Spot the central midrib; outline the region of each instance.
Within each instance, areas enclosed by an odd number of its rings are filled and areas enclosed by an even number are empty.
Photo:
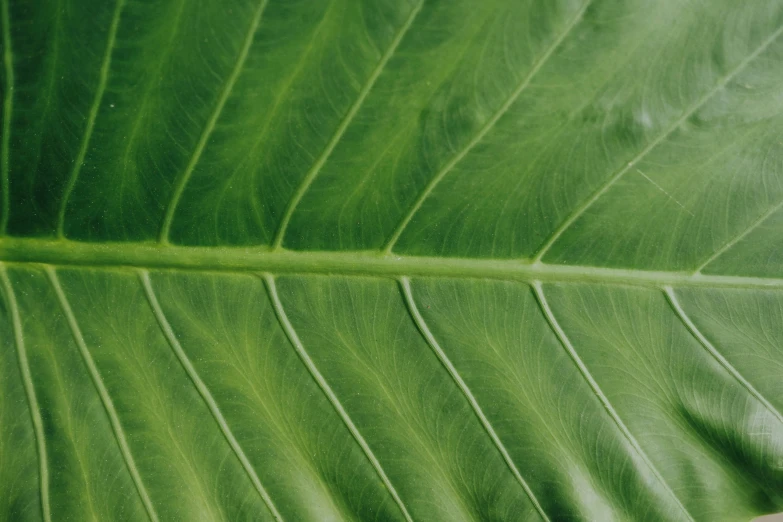
[[[153,243],[91,243],[62,240],[27,239],[5,237],[0,239],[0,261],[11,263],[27,263],[105,267],[124,267],[236,272],[306,273],[381,276],[415,276],[498,279],[502,280],[531,281],[597,282],[651,286],[698,286],[752,288],[783,288],[783,278],[771,278],[696,274],[685,272],[640,270],[532,263],[516,260],[386,255],[374,251],[324,252],[272,250],[267,247],[209,247],[163,246]]]

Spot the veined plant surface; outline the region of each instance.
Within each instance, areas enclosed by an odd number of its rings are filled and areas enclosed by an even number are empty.
[[[694,521],[745,520],[783,507],[783,1],[764,0],[0,0],[0,99],[0,521],[204,520],[367,521],[577,520]]]

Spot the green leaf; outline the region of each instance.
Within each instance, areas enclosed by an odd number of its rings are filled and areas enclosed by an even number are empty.
[[[547,0],[0,0],[0,121],[0,521],[237,520],[498,520],[744,520],[783,509],[783,99],[783,4],[778,0]]]

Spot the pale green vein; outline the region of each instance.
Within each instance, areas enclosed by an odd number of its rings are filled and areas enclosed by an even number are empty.
[[[261,0],[250,24],[241,49],[238,55],[232,71],[224,86],[212,113],[203,130],[186,167],[175,182],[174,192],[168,204],[159,235],[158,242],[167,245],[169,233],[177,207],[183,193],[202,154],[234,86],[242,71],[267,4],[269,0]]]
[[[503,104],[481,128],[475,136],[468,142],[464,148],[442,167],[428,183],[420,193],[405,215],[399,222],[388,240],[382,248],[383,253],[391,253],[392,249],[407,226],[429,195],[442,180],[487,134],[510,108],[529,85],[532,80],[566,38],[579,23],[591,2],[587,0],[557,38],[553,41],[543,54],[538,58],[531,69]]]
[[[57,232],[57,237],[64,237],[65,216],[69,199],[77,181],[81,169],[84,163],[94,126],[107,84],[111,64],[112,54],[115,46],[117,33],[121,16],[126,0],[117,0],[107,39],[107,43],[100,70],[98,83],[92,105],[89,112],[86,125],[74,164],[65,188],[58,213]]]
[[[283,106],[283,100],[286,95],[290,95],[292,86],[304,69],[308,59],[314,50],[320,48],[315,44],[328,21],[332,10],[335,4],[335,0],[330,0],[329,5],[317,25],[311,36],[305,49],[301,54],[293,70],[284,81],[274,98],[271,109],[267,115],[258,136],[255,140],[251,150],[257,150],[265,141],[272,127],[272,123]],[[224,187],[217,199],[216,207],[220,209],[232,181],[241,170],[243,164],[239,163],[228,178],[224,182]],[[256,194],[253,194],[252,202],[258,225],[261,226],[263,221],[258,207],[259,199]]]
[[[12,46],[10,26],[10,16],[8,4],[8,0],[1,0],[0,5],[1,28],[3,33],[3,58],[5,74],[5,90],[3,104],[2,142],[0,146],[0,191],[2,191],[2,210],[0,216],[0,234],[5,234],[10,213],[10,140],[13,106],[14,75]]]
[[[88,370],[109,418],[115,437],[124,460],[151,521],[158,522],[158,517],[135,463],[122,426],[110,395],[88,348],[75,316],[60,283],[54,268],[48,266],[45,270],[66,318],[77,346]]]
[[[665,285],[688,287],[783,289],[783,278],[769,278],[594,267],[590,266],[523,263],[515,260],[411,256],[385,256],[376,251],[335,252],[301,251],[271,251],[267,248],[162,246],[152,243],[95,243],[2,237],[0,241],[0,261],[23,263],[104,267],[108,266],[222,272],[257,272],[361,275],[386,277],[413,276],[478,278],[530,282],[535,280],[608,284],[623,284],[658,288]]]
[[[233,434],[218,405],[210,391],[202,380],[179,342],[160,305],[153,289],[149,274],[145,269],[138,273],[147,298],[161,329],[174,352],[215,419],[220,429],[245,470],[252,483],[276,520],[282,521],[283,519],[271,498],[262,484],[249,460]]]
[[[663,288],[667,299],[671,307],[682,322],[710,355],[720,363],[729,374],[771,413],[775,416],[780,423],[783,424],[783,415],[748,381],[737,371],[734,367],[712,344],[695,325],[680,304],[674,290],[670,285]]]
[[[688,520],[694,520],[685,508],[641,447],[601,389],[576,351],[571,342],[555,317],[547,301],[540,281],[533,281],[532,286],[538,303],[547,321],[583,377],[617,427],[663,488],[681,510]]]
[[[470,404],[474,412],[492,441],[501,454],[508,467],[525,492],[542,519],[548,522],[549,518],[530,487],[519,471],[517,467],[469,388],[460,375],[433,335],[420,312],[413,297],[409,278],[403,276],[399,281],[407,307],[419,330]]]
[[[18,306],[13,288],[4,265],[0,263],[0,276],[7,302],[11,315],[18,361],[30,411],[35,435],[39,462],[40,498],[44,522],[52,522],[49,498],[49,481],[48,460],[43,425],[40,408],[37,399],[26,352],[23,331]]]
[[[278,319],[286,334],[302,362],[328,399],[339,416],[368,459],[408,522],[414,522],[393,485],[369,446],[331,388],[310,357],[298,336],[286,313],[278,295],[274,278],[271,274],[262,274],[271,301]]]
[[[157,60],[154,68],[147,63],[147,70],[151,79],[141,93],[140,100],[136,107],[133,122],[130,133],[124,138],[125,146],[123,152],[119,155],[122,159],[120,163],[123,169],[118,176],[121,187],[124,181],[130,154],[140,132],[146,113],[146,108],[151,96],[159,87],[158,79],[162,76],[162,71],[173,49],[181,24],[182,15],[187,0],[180,0],[178,7],[168,26],[169,34],[166,44],[156,49],[157,55]]]
[[[289,223],[297,206],[315,179],[363,104],[373,87],[422,8],[424,0],[420,0],[411,10],[408,17],[397,33],[394,39],[364,85],[358,96],[346,114],[325,148],[307,173],[288,202],[279,226],[272,244],[274,249],[280,249]]]
[[[692,216],[692,217],[696,217],[694,213],[692,212],[684,205],[677,199],[667,191],[653,179],[646,174],[640,169],[637,168],[636,171],[646,180],[651,184],[660,192],[664,194],[669,200],[673,202],[678,206],[685,212]]]
[[[783,27],[780,27],[757,48],[726,75],[717,82],[715,86],[699,98],[677,119],[659,135],[655,138],[605,183],[596,190],[563,221],[549,237],[534,255],[532,259],[534,263],[540,262],[552,246],[571,225],[578,219],[627,172],[668,137],[716,94],[720,91],[750,63],[770,46],[783,32]]]
[[[712,254],[709,258],[699,265],[695,272],[697,274],[701,273],[702,270],[719,257],[726,252],[756,229],[776,212],[782,208],[783,208],[783,200],[763,214],[742,232],[733,238]]]

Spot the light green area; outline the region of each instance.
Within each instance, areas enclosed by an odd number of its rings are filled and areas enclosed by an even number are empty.
[[[0,0],[0,521],[389,521],[472,520],[735,521],[783,510],[783,247],[783,4],[778,0],[481,0]]]
[[[15,321],[13,317],[19,318],[18,307],[15,297],[9,294],[8,279],[4,272],[0,274],[3,279],[3,300],[0,309],[3,319],[0,328],[2,343],[2,350],[0,354],[2,393],[0,400],[0,478],[3,493],[0,508],[3,518],[24,521],[40,521],[43,517],[43,507],[40,501],[39,460],[36,453],[38,439],[33,425],[28,392],[31,388],[25,388],[24,374],[30,372],[19,322]]]
[[[779,413],[758,401],[700,344],[675,313],[662,292],[656,290],[578,285],[545,286],[552,308],[559,311],[558,320],[574,345],[580,347],[581,358],[606,397],[649,455],[652,462],[686,508],[706,518],[736,520],[750,517],[755,505],[774,512],[781,501],[783,470],[774,465],[783,455],[783,420]]]
[[[85,366],[53,289],[44,273],[30,270],[10,270],[9,277],[17,297],[31,378],[43,422],[42,441],[46,449],[43,462],[48,472],[48,493],[53,521],[59,518],[91,521],[144,517],[143,508],[117,444],[103,406]]]

